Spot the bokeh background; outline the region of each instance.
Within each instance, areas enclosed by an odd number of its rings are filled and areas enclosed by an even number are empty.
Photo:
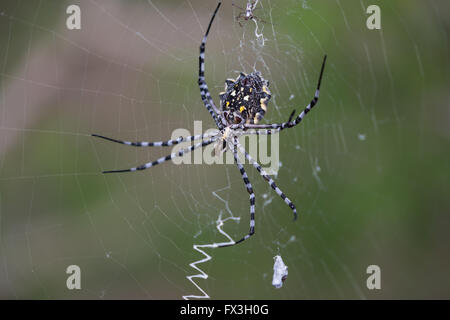
[[[131,167],[171,152],[161,148],[138,149],[94,139],[91,132],[131,140],[158,140],[169,137],[175,128],[193,129],[194,120],[202,120],[204,130],[214,125],[201,102],[197,83],[198,46],[217,2],[212,0],[84,1],[0,1],[0,297],[4,299],[181,299],[183,295],[202,294],[185,277],[199,273],[188,264],[204,258],[192,245],[225,241],[216,228],[217,217],[242,217],[239,223],[227,221],[223,229],[236,240],[248,231],[248,197],[237,169],[232,165],[161,165],[145,172],[102,176],[101,170]],[[255,15],[261,19],[257,26],[251,21],[238,24],[235,18],[241,10],[225,0],[211,31],[206,53],[206,77],[215,99],[223,88],[224,78],[235,77],[239,71],[260,70],[271,83],[272,97],[266,122],[285,121],[293,108],[301,110],[313,96],[323,54],[329,54],[319,103],[301,125],[280,135],[281,168],[276,178],[279,186],[298,206],[301,218],[294,223],[289,209],[250,166],[246,166],[257,196],[256,234],[249,240],[235,247],[205,250],[213,259],[198,266],[210,277],[195,281],[213,299],[347,299],[450,298],[450,166],[449,59],[450,3],[446,1],[326,1],[260,0]],[[280,253],[290,273],[281,290],[272,287],[273,257]],[[381,6],[381,30],[366,29],[366,8],[373,3]],[[73,3],[81,7],[81,30],[66,29],[66,8]],[[66,267],[73,264],[81,266],[81,290],[66,289]],[[366,289],[366,268],[373,263],[381,268],[381,290]],[[236,0],[234,4],[245,7],[246,1]]]

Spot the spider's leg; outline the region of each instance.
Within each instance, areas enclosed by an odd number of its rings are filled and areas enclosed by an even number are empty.
[[[280,131],[281,129],[282,128],[278,128],[274,129],[259,129],[257,130],[253,129],[254,130],[237,131],[242,135],[269,135],[274,134]],[[295,108],[290,115],[290,116],[287,122],[291,122],[293,117],[295,113]]]
[[[292,121],[285,122],[277,124],[257,125],[259,124],[244,124],[244,128],[253,129],[277,129],[282,130],[286,128],[290,128],[300,123],[306,114],[317,104],[319,97],[320,87],[323,74],[327,56],[325,54],[323,61],[318,82],[317,88],[314,97],[304,110]],[[292,118],[292,114],[290,118]]]
[[[152,167],[167,161],[181,156],[186,153],[190,152],[195,149],[206,146],[212,143],[217,140],[218,137],[214,137],[212,138],[193,145],[188,148],[182,149],[179,151],[158,159],[154,161],[141,165],[142,166],[127,169],[117,170],[103,171],[103,173],[115,173],[132,172],[140,170],[144,170]]]
[[[291,114],[287,122],[291,122],[293,117],[295,113],[295,109],[294,109]]]
[[[240,21],[243,17],[243,13],[241,12],[237,17],[236,15],[235,19],[239,24],[240,22]]]
[[[294,216],[294,220],[298,219],[297,218],[297,214],[296,207],[286,196],[278,187],[272,178],[269,176],[267,174],[258,163],[258,162],[253,159],[246,151],[238,141],[237,144],[240,151],[244,154],[246,158],[257,170],[260,174],[268,183],[271,187],[283,200],[291,209],[293,212]]]
[[[299,115],[294,121],[289,121],[287,126],[280,128],[283,129],[286,127],[292,127],[296,125],[301,122],[303,118],[317,103],[318,102],[321,83],[322,78],[324,70],[327,57],[325,54],[323,61],[321,68],[321,69],[318,82],[316,91],[314,96],[310,103],[308,105]]]
[[[219,111],[215,105],[209,91],[207,84],[206,84],[204,72],[205,72],[205,48],[207,39],[211,26],[216,15],[220,7],[221,2],[219,2],[214,12],[200,46],[199,65],[199,72],[198,83],[200,88],[201,98],[205,106],[213,118],[215,122],[219,129],[223,129],[223,125],[221,121],[219,121],[218,117]]]
[[[213,133],[210,133],[192,136],[180,137],[176,139],[166,141],[150,142],[145,141],[135,142],[119,140],[95,134],[92,134],[92,136],[117,143],[133,146],[140,147],[151,147],[170,146],[178,144],[182,142],[186,142],[193,141],[206,138],[213,136],[217,134],[217,132]]]
[[[231,244],[221,245],[220,247],[232,246],[244,241],[250,237],[254,234],[255,224],[255,195],[247,174],[243,166],[238,157],[236,148],[236,144],[234,144],[233,152],[234,156],[235,162],[240,172],[248,193],[249,193],[250,205],[250,226],[249,233],[239,240]]]
[[[279,127],[278,129],[265,129],[253,130],[249,130],[243,131],[241,135],[269,135],[274,134],[280,131]]]

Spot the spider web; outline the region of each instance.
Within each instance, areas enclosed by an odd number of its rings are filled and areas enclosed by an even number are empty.
[[[174,129],[185,128],[193,134],[194,121],[202,121],[204,131],[215,124],[202,104],[197,84],[198,47],[217,2],[213,1],[119,1],[91,0],[80,2],[48,1],[1,1],[0,18],[0,298],[98,298],[181,299],[184,295],[220,299],[396,298],[449,297],[449,171],[449,43],[448,2],[442,1],[381,2],[382,30],[367,30],[366,25],[368,1],[259,0],[254,15],[261,20],[242,21],[242,28],[235,19],[242,10],[225,0],[211,29],[206,50],[206,79],[216,104],[225,79],[258,70],[270,81],[271,98],[264,123],[284,122],[294,108],[300,113],[313,96],[323,54],[329,54],[319,103],[300,125],[280,133],[280,168],[275,181],[298,207],[299,221],[292,222],[292,212],[251,166],[245,166],[256,195],[256,234],[244,243],[228,248],[210,248],[211,244],[239,239],[248,232],[249,210],[248,195],[235,165],[177,165],[167,163],[143,172],[102,176],[101,170],[128,168],[171,153],[169,148],[135,148],[93,139],[91,133],[129,140],[158,141],[170,137]],[[281,289],[272,287],[273,257],[279,254],[290,271]],[[366,268],[374,263],[382,269],[382,290],[368,290]],[[81,30],[66,29],[66,7],[77,3],[81,9]],[[81,269],[81,290],[66,289],[66,267],[77,264]],[[247,1],[234,1],[244,9]]]

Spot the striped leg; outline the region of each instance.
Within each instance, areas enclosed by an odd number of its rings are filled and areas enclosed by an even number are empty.
[[[259,129],[255,130],[255,129],[248,130],[242,129],[237,132],[242,135],[269,135],[277,133],[281,130],[281,126],[280,128],[272,129]],[[292,119],[295,113],[295,109],[294,109],[289,118],[287,122],[291,122]]]
[[[179,151],[158,159],[152,162],[149,162],[138,167],[137,167],[126,169],[119,170],[103,171],[103,173],[113,173],[132,172],[140,170],[144,170],[152,167],[172,159],[178,157],[179,157],[186,153],[190,152],[195,149],[206,146],[212,143],[217,140],[217,137],[214,137],[210,139],[196,144],[191,146],[188,148],[182,149]]]
[[[140,142],[136,142],[124,141],[111,138],[95,134],[92,134],[92,136],[117,143],[138,147],[151,147],[170,146],[178,144],[182,142],[188,142],[206,138],[213,136],[218,134],[218,132],[210,133],[192,136],[182,137],[181,136],[178,138],[173,140],[153,142],[148,142],[144,141]]]
[[[207,84],[206,84],[204,72],[205,72],[205,48],[207,39],[211,26],[216,15],[220,7],[221,2],[219,2],[214,12],[200,46],[199,65],[199,72],[198,83],[200,88],[201,98],[205,106],[213,118],[216,124],[220,130],[223,129],[223,124],[218,118],[219,111],[215,105],[209,91]]]
[[[225,247],[235,245],[247,239],[253,235],[255,231],[255,216],[254,218],[255,212],[255,195],[253,189],[246,172],[243,166],[238,157],[235,143],[233,151],[235,162],[240,172],[248,193],[249,193],[250,205],[250,226],[249,233],[241,239],[234,243],[220,246],[221,247]],[[235,140],[236,142],[236,137]]]
[[[281,127],[274,129],[259,129],[255,130],[255,129],[248,130],[242,129],[243,130],[238,132],[242,134],[243,135],[269,135],[277,133],[281,130]],[[292,119],[295,113],[295,109],[294,109],[289,118],[287,122],[291,122]]]
[[[260,174],[269,184],[272,188],[283,200],[291,209],[293,212],[295,221],[297,218],[297,213],[296,208],[295,206],[277,186],[273,179],[268,176],[267,174],[261,167],[246,151],[239,142],[237,142],[240,152],[242,152],[245,156],[248,161],[255,167]]]
[[[320,87],[323,74],[327,56],[325,54],[323,61],[316,91],[314,97],[304,110],[292,121],[293,113],[287,122],[276,124],[266,124],[268,125],[260,124],[262,125],[254,124],[245,124],[243,128],[252,129],[275,129],[282,130],[286,128],[290,128],[295,126],[300,123],[306,114],[317,104],[319,97]],[[238,128],[238,126],[235,127]]]

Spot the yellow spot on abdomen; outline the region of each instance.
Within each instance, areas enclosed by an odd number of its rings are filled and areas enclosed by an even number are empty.
[[[266,100],[267,99],[260,99],[260,103],[261,107],[264,111],[267,111],[267,105],[265,104]]]

